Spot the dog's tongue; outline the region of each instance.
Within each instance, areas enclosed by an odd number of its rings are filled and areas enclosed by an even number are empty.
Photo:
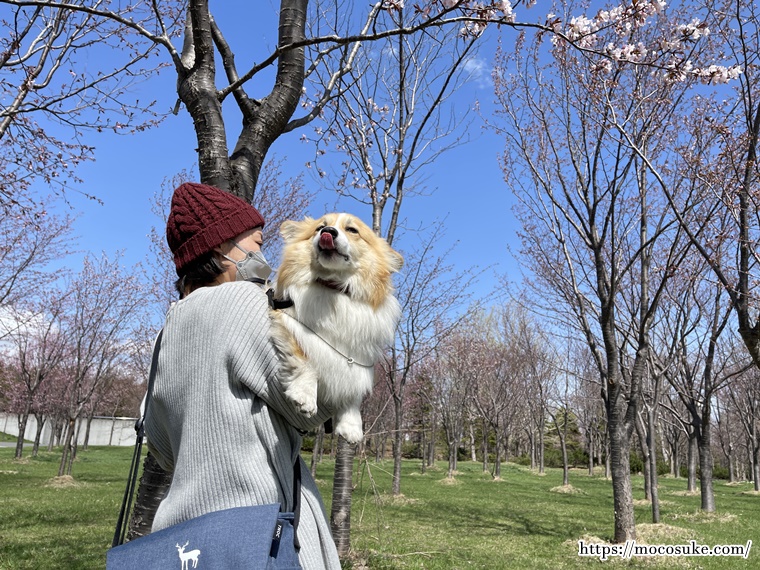
[[[319,244],[321,248],[327,250],[332,250],[336,248],[333,241],[333,237],[329,232],[325,232],[321,234]]]

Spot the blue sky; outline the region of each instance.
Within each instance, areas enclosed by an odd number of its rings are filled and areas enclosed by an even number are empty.
[[[143,260],[148,253],[150,227],[161,223],[150,211],[150,200],[165,178],[194,167],[196,142],[190,117],[183,108],[177,116],[170,115],[159,127],[134,135],[119,135],[109,132],[90,135],[88,142],[96,147],[95,162],[83,164],[78,173],[84,181],[80,188],[104,202],[99,204],[74,193],[67,195],[77,217],[74,228],[81,250],[95,253],[124,251],[124,262],[129,265]],[[516,248],[516,224],[510,210],[512,196],[502,179],[498,158],[504,145],[494,134],[483,129],[483,122],[475,112],[467,116],[470,142],[449,151],[430,166],[425,174],[428,195],[406,199],[401,211],[409,227],[428,225],[436,219],[446,219],[446,232],[441,244],[441,252],[455,242],[460,243],[448,260],[458,268],[495,266],[480,279],[479,294],[486,295],[495,284],[494,272],[507,273],[511,279],[518,279],[519,272],[507,249],[508,243]],[[314,147],[299,140],[303,133],[311,134],[310,128],[284,135],[273,145],[269,155],[283,160],[282,168],[285,179],[303,172],[307,188],[319,191],[308,213],[315,216],[335,208],[351,212],[369,221],[369,207],[347,199],[336,205],[336,194],[323,186],[304,165],[313,157]],[[260,7],[247,9],[257,13],[253,18],[232,18],[232,13],[214,13],[234,49],[241,44],[235,38],[243,33],[251,45],[273,47],[276,37],[276,14]],[[490,76],[495,29],[471,65],[473,79],[452,97],[460,115],[478,99],[482,109],[488,109],[493,98]],[[158,99],[159,110],[171,109],[176,101],[175,76],[170,68],[160,75],[132,89],[143,99]],[[401,249],[411,247],[411,239],[407,237],[394,244]],[[236,60],[241,68],[248,61],[245,54],[236,52]],[[228,121],[231,141],[236,135],[233,121]],[[71,267],[75,270],[78,257],[73,257]],[[242,31],[236,22],[246,23]]]

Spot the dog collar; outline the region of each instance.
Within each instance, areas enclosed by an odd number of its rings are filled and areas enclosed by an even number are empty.
[[[315,281],[321,285],[328,288],[347,295],[350,296],[350,290],[348,285],[340,282],[326,280],[319,278]]]

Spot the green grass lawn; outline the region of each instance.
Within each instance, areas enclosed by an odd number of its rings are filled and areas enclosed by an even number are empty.
[[[755,544],[748,560],[733,558],[680,558],[601,562],[577,556],[577,539],[609,541],[612,531],[612,495],[610,482],[601,477],[589,477],[582,471],[571,473],[571,484],[577,492],[571,494],[556,492],[561,482],[561,471],[550,469],[544,477],[511,463],[503,467],[503,481],[493,481],[477,464],[463,462],[453,483],[445,480],[443,465],[422,475],[417,461],[404,462],[401,498],[389,496],[391,462],[377,463],[371,461],[359,466],[352,512],[352,538],[354,567],[374,569],[572,569],[604,564],[619,568],[760,568],[760,544]],[[96,448],[81,453],[74,467],[74,481],[56,481],[59,453],[43,453],[36,459],[13,460],[13,449],[0,448],[0,569],[103,569],[131,457],[131,448]],[[643,502],[642,477],[634,477],[639,538],[651,544],[683,544],[692,539],[701,544],[745,544],[749,539],[760,543],[760,496],[753,495],[749,484],[732,486],[716,482],[717,515],[699,514],[699,496],[685,496],[685,481],[661,478],[662,524],[652,527],[649,506]],[[317,479],[329,510],[333,464],[326,460],[319,467]]]

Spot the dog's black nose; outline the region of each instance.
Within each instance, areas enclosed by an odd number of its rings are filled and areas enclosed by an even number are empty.
[[[328,226],[323,228],[322,228],[320,232],[320,235],[324,233],[329,233],[334,238],[338,237],[338,231],[337,229],[333,227]]]

